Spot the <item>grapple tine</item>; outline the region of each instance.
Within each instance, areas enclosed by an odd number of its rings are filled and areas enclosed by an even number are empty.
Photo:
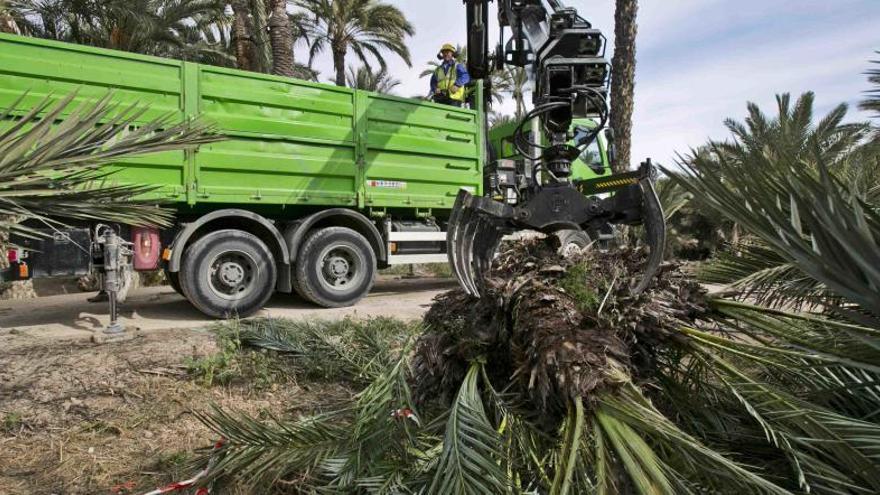
[[[666,238],[666,225],[663,210],[652,181],[651,177],[644,177],[639,183],[642,193],[642,213],[645,232],[645,241],[650,250],[649,257],[645,266],[643,276],[639,283],[631,292],[636,296],[648,288],[657,272],[663,260]]]
[[[459,259],[462,268],[461,271],[463,276],[461,280],[466,292],[471,295],[476,297],[480,296],[479,289],[476,282],[478,275],[474,270],[473,261],[473,246],[480,221],[478,215],[468,203],[462,213],[461,222],[462,236],[459,245],[460,252]]]
[[[473,240],[472,233],[470,232],[473,221],[474,212],[470,205],[471,194],[464,190],[460,190],[451,213],[447,233],[447,256],[459,283],[465,292],[472,296],[480,297],[475,283],[470,260],[471,254],[470,250]]]
[[[469,194],[467,191],[460,190],[456,198],[452,212],[451,212],[447,229],[447,257],[456,278],[465,291],[468,292],[467,288],[464,282],[463,268],[460,251],[461,229],[462,225],[461,220],[464,208],[464,204]]]
[[[490,272],[493,259],[504,233],[503,229],[500,226],[499,220],[483,214],[479,216],[479,220],[476,224],[476,231],[472,248],[473,258],[473,270],[477,277],[477,287],[482,292],[484,288],[485,276]]]
[[[480,297],[485,276],[489,271],[494,254],[503,236],[502,219],[496,218],[482,211],[473,205],[474,197],[466,191],[460,190],[450,217],[447,233],[447,255],[456,277],[464,291],[471,296]]]

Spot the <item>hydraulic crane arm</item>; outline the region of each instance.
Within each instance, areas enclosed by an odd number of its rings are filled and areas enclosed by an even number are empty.
[[[663,213],[653,186],[654,171],[649,159],[635,172],[602,177],[596,184],[571,183],[571,164],[599,134],[608,120],[607,100],[610,66],[605,57],[606,38],[576,11],[557,0],[497,0],[500,41],[492,57],[489,50],[489,0],[463,0],[467,11],[468,69],[473,78],[488,81],[492,72],[508,65],[524,68],[533,84],[533,107],[520,123],[514,136],[514,144],[521,155],[533,163],[531,172],[517,173],[516,205],[486,197],[474,197],[466,191],[460,192],[450,219],[447,240],[449,257],[461,285],[470,294],[479,296],[481,284],[501,237],[516,230],[532,229],[547,233],[563,229],[594,230],[612,224],[644,225],[645,243],[651,248],[643,279],[632,289],[639,293],[647,287],[662,261],[665,232]],[[594,118],[600,121],[592,132],[579,133],[577,142],[570,144],[572,120],[576,118]],[[537,119],[539,132],[526,137],[525,124]],[[613,196],[602,199],[584,194],[588,189],[591,194],[614,192]]]

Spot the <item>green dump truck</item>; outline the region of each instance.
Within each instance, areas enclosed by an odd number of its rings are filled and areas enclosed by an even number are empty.
[[[145,122],[172,112],[178,120],[199,117],[213,123],[226,139],[189,152],[165,152],[114,163],[111,181],[155,186],[148,196],[176,211],[175,227],[156,232],[122,226],[119,234],[133,244],[136,270],[164,269],[173,287],[201,311],[213,317],[251,314],[263,306],[273,292],[296,293],[315,304],[330,307],[354,304],[371,290],[377,268],[396,264],[446,262],[445,223],[460,188],[483,195],[489,140],[485,133],[482,88],[478,86],[473,110],[288,78],[18,36],[0,34],[0,107],[9,107],[24,93],[28,96],[18,103],[23,111],[50,94],[60,98],[76,90],[79,101],[97,99],[111,91],[118,103],[149,106],[141,118]],[[28,259],[16,255],[15,263],[30,263],[29,276],[71,276],[90,271],[94,258],[70,247],[71,241],[95,241],[95,225],[78,224],[35,243]]]

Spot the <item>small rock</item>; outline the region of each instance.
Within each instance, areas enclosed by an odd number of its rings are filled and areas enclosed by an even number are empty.
[[[88,454],[94,454],[95,450],[94,447],[89,447],[88,450]]]
[[[542,273],[562,273],[566,271],[561,265],[550,265],[552,266],[547,266],[542,268],[540,271]]]
[[[21,330],[20,330],[16,328],[12,328],[9,332],[10,335],[17,335],[22,333]]]
[[[153,437],[155,435],[150,431],[148,430],[143,432],[143,436],[148,439]]]

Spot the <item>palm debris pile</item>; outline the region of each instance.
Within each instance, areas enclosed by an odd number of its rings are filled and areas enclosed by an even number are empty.
[[[412,363],[417,397],[421,402],[438,396],[450,400],[458,390],[472,361],[484,358],[492,386],[524,397],[539,411],[563,414],[573,398],[589,400],[603,392],[613,390],[621,378],[653,377],[657,354],[665,351],[664,343],[681,335],[674,329],[682,324],[691,324],[706,312],[705,290],[685,274],[677,263],[665,263],[650,289],[635,297],[629,292],[641,276],[640,270],[646,254],[643,250],[630,248],[608,251],[589,249],[563,255],[552,242],[538,239],[505,246],[495,260],[482,299],[472,298],[459,289],[439,295],[424,319],[428,331],[420,337]]]

